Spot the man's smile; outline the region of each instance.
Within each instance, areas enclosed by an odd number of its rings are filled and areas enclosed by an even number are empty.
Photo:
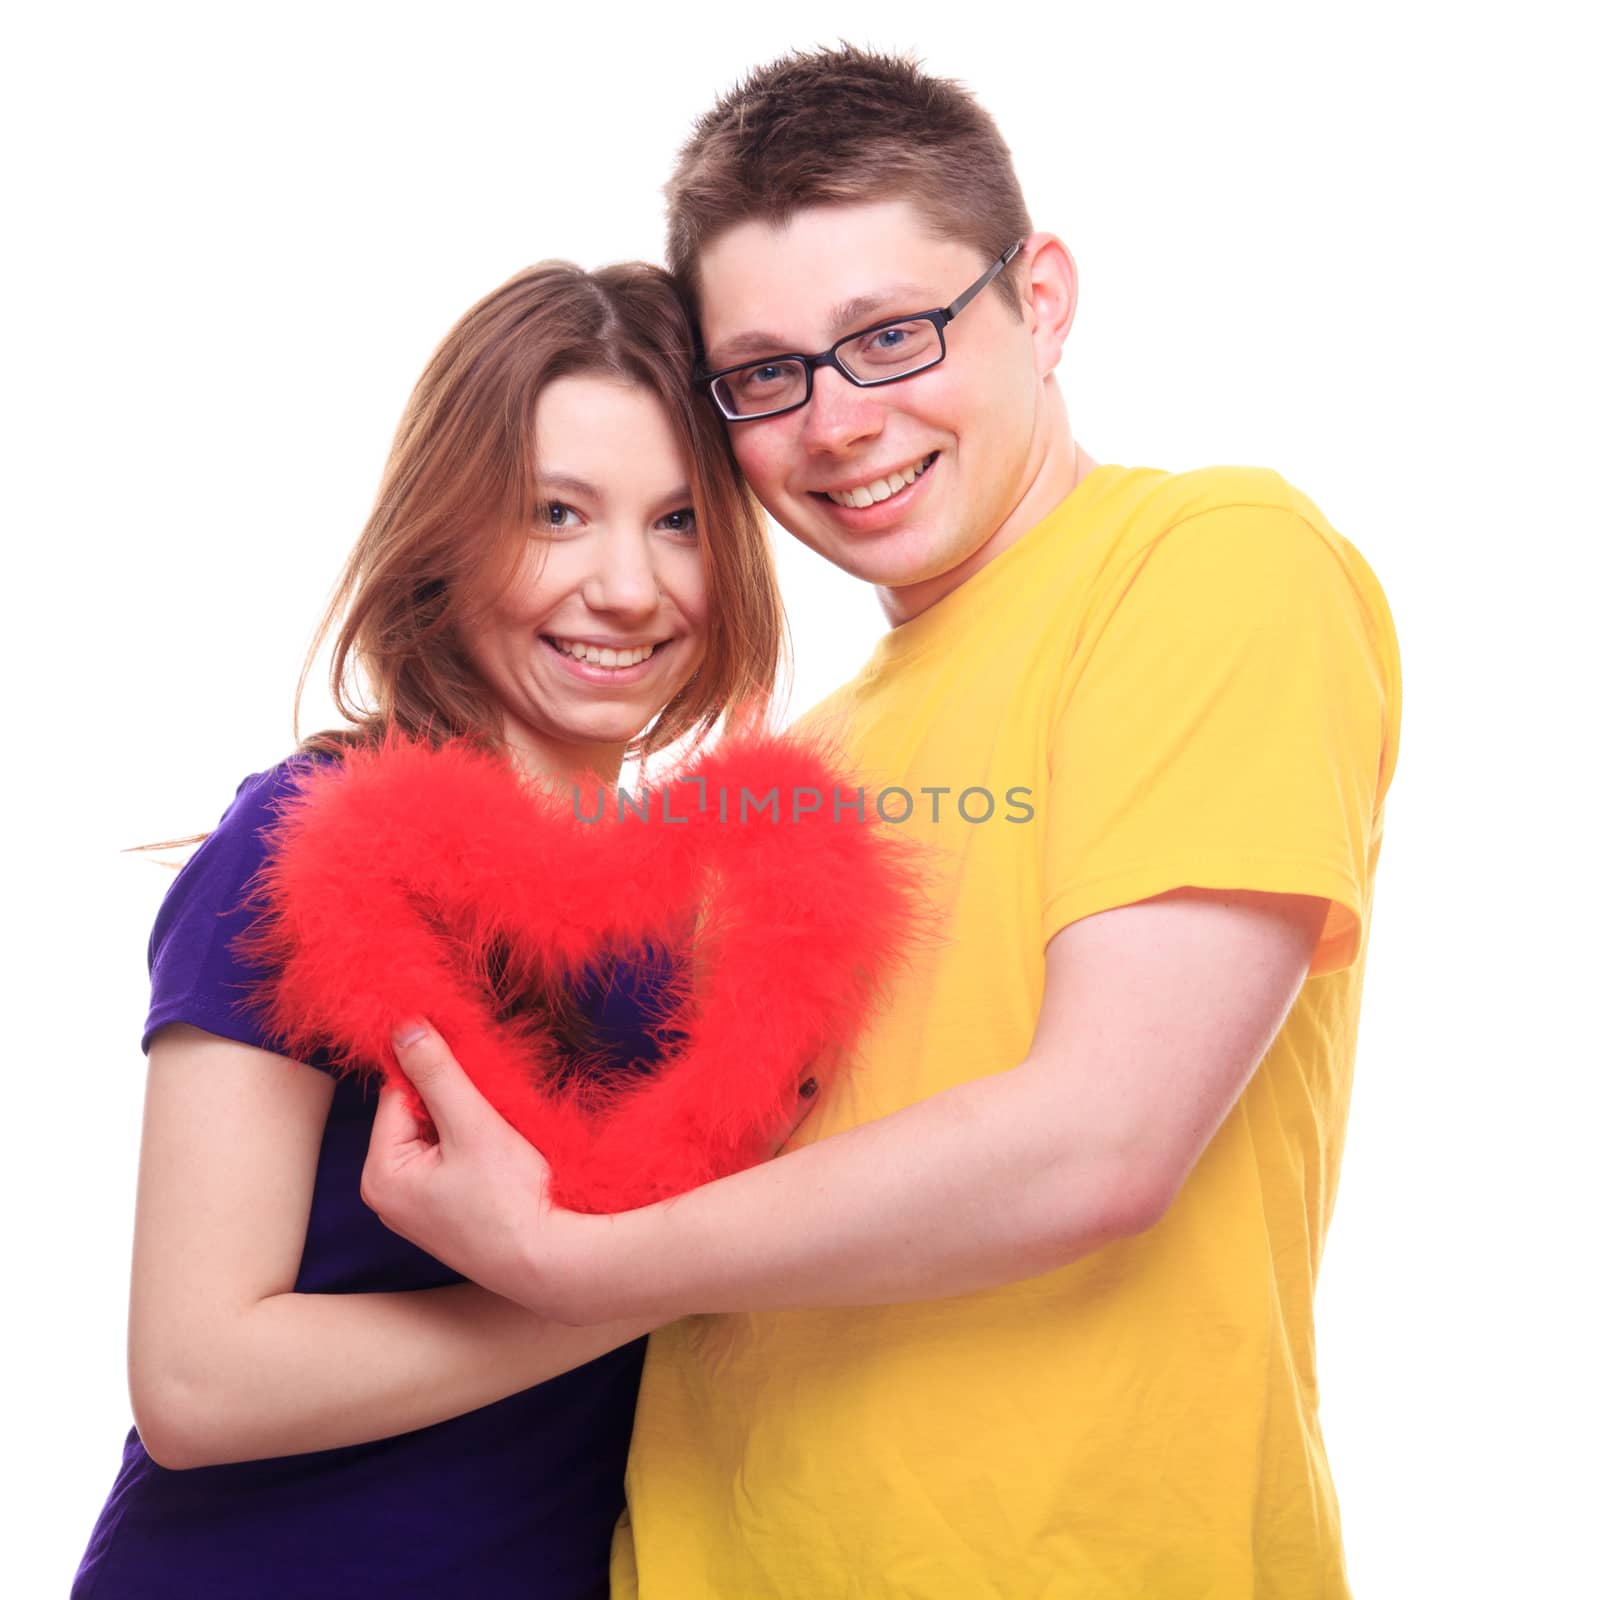
[[[933,452],[890,471],[858,479],[853,483],[811,492],[825,497],[837,505],[858,508],[885,501],[911,485],[933,464],[939,452]]]

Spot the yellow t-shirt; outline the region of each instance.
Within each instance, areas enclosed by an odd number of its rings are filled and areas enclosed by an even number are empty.
[[[938,604],[885,637],[862,672],[807,719],[838,729],[867,783],[902,787],[883,808],[937,852],[947,937],[917,958],[847,1074],[801,1128],[797,1143],[829,1136],[1024,1058],[1042,998],[1045,942],[1073,920],[1186,884],[1325,896],[1331,907],[1309,978],[1263,1063],[1159,1225],[1049,1275],[956,1299],[885,1307],[688,1318],[651,1338],[614,1561],[614,1594],[651,1600],[884,1597],[925,1600],[1345,1596],[1338,1509],[1320,1436],[1311,1303],[1340,1163],[1350,1089],[1365,930],[1399,725],[1401,684],[1393,624],[1373,573],[1309,502],[1270,472],[1225,468],[1180,475],[1103,466],[1028,534]]]

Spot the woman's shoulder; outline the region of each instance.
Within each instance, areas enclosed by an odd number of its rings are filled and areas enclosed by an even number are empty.
[[[185,903],[195,898],[204,884],[218,885],[223,878],[238,882],[252,874],[266,848],[263,836],[295,791],[299,758],[292,756],[271,767],[243,777],[215,825],[201,837],[193,852],[183,861],[162,903],[161,918],[168,918]]]
[[[259,839],[260,834],[278,820],[284,808],[297,794],[305,778],[337,758],[328,755],[299,751],[263,770],[249,774],[240,781],[233,797],[205,843],[220,838],[225,841],[246,836]]]
[[[269,854],[271,829],[307,774],[335,758],[298,753],[243,779],[216,825],[180,869],[158,909],[147,952],[154,999],[145,1032],[146,1043],[163,1020],[187,1020],[239,1039],[241,1025],[220,1026],[222,1019],[234,1019],[238,994],[259,975],[235,948],[235,941],[252,926],[259,912],[252,898],[259,873]],[[200,999],[208,1000],[204,1017],[193,1012]],[[258,1043],[257,1031],[251,1026],[243,1042]]]
[[[271,766],[243,777],[218,821],[180,870],[178,881],[208,876],[252,856],[259,858],[267,851],[266,836],[298,793],[305,778],[337,758],[325,754],[297,752]]]

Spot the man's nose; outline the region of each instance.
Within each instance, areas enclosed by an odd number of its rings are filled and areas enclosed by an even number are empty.
[[[874,437],[882,428],[883,409],[873,391],[852,384],[833,368],[819,367],[814,374],[812,396],[804,409],[803,439],[808,449],[828,453],[839,453],[864,440]]]

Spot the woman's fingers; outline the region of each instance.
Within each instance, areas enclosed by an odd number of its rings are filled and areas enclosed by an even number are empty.
[[[474,1128],[482,1125],[484,1117],[499,1118],[474,1085],[437,1032],[422,1020],[407,1021],[396,1028],[393,1042],[398,1065],[415,1090],[436,1130],[443,1155],[470,1137]]]

